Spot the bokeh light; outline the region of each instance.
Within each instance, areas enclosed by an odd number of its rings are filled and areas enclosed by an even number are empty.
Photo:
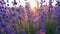
[[[35,1],[38,1],[40,5],[41,0],[26,0],[29,2],[30,2],[31,9],[32,8],[37,6],[37,2]],[[16,0],[17,4],[16,6],[19,7],[17,6],[21,5],[25,7],[25,3],[27,1],[24,0]],[[10,2],[8,4],[7,2],[7,0],[6,0],[5,0],[6,4],[6,5],[9,4],[11,8],[13,5],[12,1],[13,2],[15,1],[13,0],[8,0]],[[48,4],[49,0],[47,0],[42,4],[45,5],[49,5],[49,2]],[[56,3],[56,0],[54,0],[54,2],[52,4],[54,7]]]

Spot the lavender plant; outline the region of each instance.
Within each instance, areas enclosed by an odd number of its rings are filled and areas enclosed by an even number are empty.
[[[46,34],[46,25],[44,21],[45,19],[45,12],[46,11],[42,10],[40,15],[41,17],[40,16],[41,22],[41,28],[42,32],[45,32]]]
[[[59,5],[60,1],[58,1],[57,4],[58,5],[55,9],[55,17],[56,21],[55,19],[56,27],[56,33],[54,34],[60,34],[60,10],[59,12],[60,8],[60,3]]]

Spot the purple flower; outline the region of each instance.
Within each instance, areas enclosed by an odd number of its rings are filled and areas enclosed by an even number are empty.
[[[41,12],[41,27],[42,31],[46,32],[46,25],[44,21],[45,19],[45,11],[43,9]]]
[[[60,30],[60,8],[58,5],[55,9],[55,19],[57,20],[55,20],[57,27],[56,26],[57,30]],[[58,26],[59,28],[57,28]]]
[[[7,34],[12,34],[12,30],[11,26],[6,26],[6,30]]]
[[[46,32],[46,24],[42,23],[44,24],[41,24],[41,28],[42,32]]]
[[[58,16],[60,15],[60,10],[59,12],[60,8],[60,7],[56,7],[55,10],[55,15]]]
[[[15,7],[12,7],[11,10],[15,10]]]
[[[0,7],[0,11],[2,9],[1,5]]]
[[[5,26],[7,25],[7,22],[3,20],[2,21],[2,25]]]
[[[15,33],[16,34],[20,34],[20,30],[16,30]]]
[[[23,18],[22,14],[19,14],[18,17],[18,19],[22,19]]]
[[[10,15],[15,16],[17,15],[13,13]]]
[[[1,32],[4,33],[6,31],[3,29],[1,29]]]
[[[33,21],[34,28],[37,30],[41,29],[40,28],[38,24],[36,23],[38,22],[34,23]]]
[[[0,34],[4,34],[3,33],[0,28]]]
[[[2,1],[2,4],[6,4],[5,1]]]
[[[60,7],[56,7],[55,10],[56,8],[55,13],[55,17],[57,21],[60,21],[60,10],[59,12],[60,8]]]
[[[20,12],[20,8],[17,8],[16,11],[19,12]]]
[[[22,34],[26,34],[25,30],[23,28],[21,31]]]
[[[8,17],[7,15],[8,19],[12,19],[12,16],[10,14]]]
[[[44,20],[45,16],[44,12],[45,13],[44,9],[43,11],[42,9],[40,16],[41,16],[41,20]]]
[[[10,25],[14,25],[16,22],[16,20],[12,19],[9,21],[13,24]]]

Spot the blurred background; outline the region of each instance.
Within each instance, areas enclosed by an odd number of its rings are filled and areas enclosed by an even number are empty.
[[[60,34],[60,0],[0,0],[0,34]]]

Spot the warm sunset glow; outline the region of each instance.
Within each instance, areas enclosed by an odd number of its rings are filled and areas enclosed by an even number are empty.
[[[31,8],[33,8],[37,6],[37,4],[35,0],[29,0]]]
[[[38,1],[40,5],[41,0],[28,0],[26,1],[30,2],[30,7],[33,8],[37,6],[37,1]],[[15,6],[19,7],[17,6],[21,5],[25,7],[25,0],[17,0],[16,2],[19,3]],[[9,4],[11,8],[13,6],[12,2],[14,2],[14,0],[9,0],[9,3],[6,2],[8,1],[5,0],[6,4],[8,4]],[[45,5],[49,5],[48,1],[49,3],[49,0],[45,0],[47,1],[42,4]],[[56,3],[56,0],[54,0],[54,2],[52,4],[54,7]],[[20,3],[18,2],[20,1]]]

